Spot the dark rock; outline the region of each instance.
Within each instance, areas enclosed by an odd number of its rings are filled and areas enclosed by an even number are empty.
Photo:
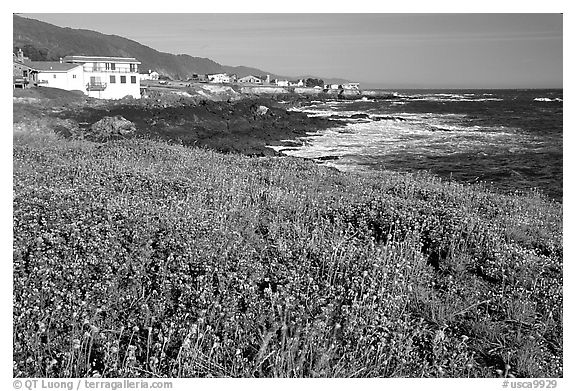
[[[130,121],[119,115],[111,117],[105,117],[95,123],[91,127],[91,131],[95,136],[106,137],[131,134],[137,130],[133,122]]]
[[[62,118],[72,118],[79,123],[97,123],[85,131],[88,137],[94,139],[105,139],[125,137],[141,137],[167,140],[190,146],[207,147],[224,153],[240,153],[253,156],[274,156],[279,154],[266,145],[278,145],[283,140],[300,138],[313,131],[344,125],[345,122],[337,119],[330,120],[318,117],[308,117],[305,113],[288,111],[280,104],[270,99],[258,98],[240,100],[230,103],[223,101],[218,102],[205,100],[192,103],[170,106],[165,108],[145,102],[139,105],[118,104],[64,112],[58,115]],[[124,120],[130,132],[125,134],[122,127],[119,132],[117,128]],[[116,120],[104,120],[103,117],[112,117]]]

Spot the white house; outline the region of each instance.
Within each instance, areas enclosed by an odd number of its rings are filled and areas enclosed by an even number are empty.
[[[158,72],[149,70],[148,73],[140,73],[139,76],[141,81],[144,80],[157,80],[159,79],[159,75]]]
[[[279,80],[278,79],[276,85],[280,86],[287,87],[285,86],[298,87],[305,87],[305,81],[301,79],[297,81]]]
[[[343,89],[348,90],[359,90],[359,83],[355,82],[349,82],[351,83],[346,83],[342,85]]]
[[[257,77],[252,75],[250,75],[237,79],[238,83],[245,83],[258,84],[262,84],[263,82],[263,80]]]
[[[230,83],[231,81],[231,77],[225,73],[221,73],[219,74],[209,74],[208,77],[209,81],[213,83]]]
[[[106,99],[118,99],[128,96],[138,99],[140,98],[140,76],[138,72],[138,65],[142,63],[134,58],[112,57],[80,56],[65,56],[62,62],[74,65],[81,65],[84,77],[82,90],[88,95],[92,97]]]
[[[75,64],[60,62],[36,61],[31,61],[29,64],[31,68],[35,69],[37,72],[37,82],[38,86],[43,86],[68,90],[77,90],[85,92],[83,67],[79,64]]]

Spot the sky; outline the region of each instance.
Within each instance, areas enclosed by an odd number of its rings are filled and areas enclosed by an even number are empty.
[[[185,13],[181,14],[22,14],[22,16],[40,20],[63,27],[82,28],[129,38],[160,51],[209,58],[225,65],[242,65],[255,67],[271,73],[289,76],[314,75],[325,77],[338,77],[389,88],[561,88],[563,84],[562,70],[563,14],[384,14],[377,13],[355,14],[346,13],[334,14],[199,14]]]

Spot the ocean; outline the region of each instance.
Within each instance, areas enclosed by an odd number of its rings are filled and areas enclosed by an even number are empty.
[[[304,112],[311,116],[322,116],[346,121],[346,127],[336,127],[310,134],[304,138],[302,147],[274,147],[288,155],[310,158],[343,171],[388,170],[403,172],[428,171],[446,179],[468,183],[483,182],[494,188],[507,192],[536,188],[553,199],[562,201],[563,90],[529,90],[398,90],[394,98],[383,100],[361,99],[353,101],[334,100],[330,101],[314,101],[290,109]]]

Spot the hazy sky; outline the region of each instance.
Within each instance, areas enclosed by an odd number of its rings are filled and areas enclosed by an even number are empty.
[[[241,65],[252,66],[273,73],[291,76],[311,74],[326,77],[341,77],[356,81],[381,83],[383,87],[462,88],[515,88],[562,87],[562,14],[25,14],[25,16],[64,27],[83,28],[126,37],[161,51],[209,58],[226,65]]]

